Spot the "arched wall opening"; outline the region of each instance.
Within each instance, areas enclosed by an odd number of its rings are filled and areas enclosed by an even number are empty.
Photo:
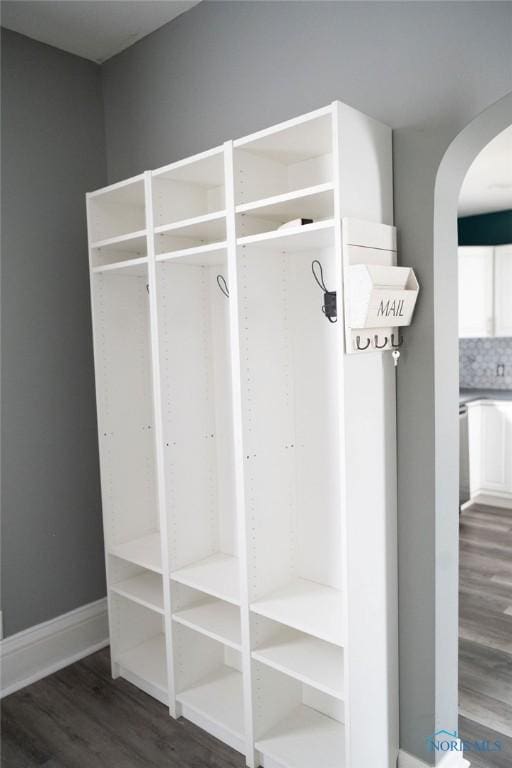
[[[434,427],[435,465],[435,543],[435,603],[434,624],[435,646],[435,730],[456,727],[458,719],[458,589],[459,585],[458,562],[458,404],[459,391],[458,348],[457,206],[462,182],[473,160],[494,137],[512,123],[512,92],[485,110],[458,134],[445,153],[438,168],[435,184],[433,235],[434,335],[434,392],[435,404]]]

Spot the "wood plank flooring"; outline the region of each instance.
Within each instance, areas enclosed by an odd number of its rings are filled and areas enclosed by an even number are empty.
[[[480,505],[474,505],[462,513],[460,520],[459,691],[459,734],[463,740],[499,740],[503,746],[501,752],[473,752],[467,755],[473,768],[512,768],[512,511]]]
[[[2,768],[165,768],[244,768],[245,758],[184,719],[175,721],[170,718],[166,707],[122,679],[111,680],[109,650],[105,649],[5,698],[2,703]]]

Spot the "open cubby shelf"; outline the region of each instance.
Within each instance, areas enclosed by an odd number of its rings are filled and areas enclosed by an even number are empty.
[[[240,581],[238,561],[236,557],[219,553],[184,567],[176,571],[171,571],[171,579],[182,584],[189,586],[235,605],[239,605],[239,587]]]
[[[278,765],[288,768],[345,768],[346,764],[344,758],[345,736],[343,724],[304,705],[300,705],[256,742],[256,749],[264,755],[276,761]]]
[[[159,574],[151,572],[143,572],[112,584],[110,589],[114,592],[146,607],[163,614],[164,610],[162,578]]]
[[[112,555],[148,569],[157,573],[162,573],[161,541],[159,532],[154,532],[120,544],[110,546],[109,551]]]
[[[231,604],[221,600],[211,599],[192,605],[173,614],[174,621],[204,634],[237,650],[241,650],[241,635],[240,612],[238,608]]]
[[[334,220],[326,220],[284,230],[277,230],[239,237],[236,243],[247,253],[264,251],[276,251],[294,253],[305,252],[334,245]]]
[[[113,671],[168,706],[171,717],[183,716],[243,754],[248,768],[386,768],[396,762],[397,734],[390,713],[396,699],[396,652],[392,624],[395,607],[393,527],[394,523],[395,389],[392,362],[380,354],[347,355],[343,282],[351,248],[363,260],[365,251],[359,234],[392,222],[391,134],[389,129],[338,101],[329,106],[89,194],[87,205],[95,367],[112,666]],[[314,260],[321,263],[325,287],[337,294],[338,322],[329,324],[323,311],[325,298],[311,271]],[[310,223],[279,228],[296,219],[314,220]],[[370,722],[372,738],[362,738]]]
[[[282,234],[290,228],[278,229],[282,226],[298,219],[310,220],[314,223],[332,220],[334,212],[334,196],[332,183],[327,183],[268,198],[252,203],[244,204],[237,206],[237,230],[243,237],[262,233],[277,232]]]
[[[160,633],[136,646],[120,654],[117,661],[122,670],[139,678],[155,688],[161,693],[161,698],[167,701],[167,683],[165,638],[164,634]]]
[[[337,699],[343,700],[344,696],[343,663],[343,649],[307,634],[279,625],[275,625],[275,629],[264,639],[260,640],[256,648],[252,653],[252,658],[292,677]]]
[[[177,700],[186,710],[190,710],[216,724],[224,731],[228,731],[234,738],[243,742],[244,734],[242,677],[240,672],[229,667],[222,667],[211,673],[188,689],[177,695]]]
[[[340,646],[343,645],[342,598],[341,591],[304,579],[296,579],[284,587],[280,588],[251,604],[251,610],[256,613]]]

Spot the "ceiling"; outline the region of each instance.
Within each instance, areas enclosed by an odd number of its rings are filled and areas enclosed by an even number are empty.
[[[512,209],[512,125],[489,143],[476,158],[470,168],[463,182],[459,199],[459,215],[463,216],[503,210]]]
[[[26,0],[3,0],[1,4],[1,25],[7,28],[39,41],[98,63],[103,62],[196,5],[200,0]]]

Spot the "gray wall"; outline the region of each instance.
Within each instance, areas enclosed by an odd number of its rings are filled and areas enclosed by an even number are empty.
[[[6,636],[104,596],[105,590],[88,283],[88,266],[84,193],[105,183],[104,133],[99,66],[6,30],[2,30],[2,457],[2,609]]]
[[[481,112],[512,89],[511,27],[512,4],[497,2],[441,3],[204,2],[103,65],[108,170],[110,182],[152,168],[323,105],[337,98],[394,127],[395,208],[402,262],[416,268],[422,287],[414,325],[409,331],[398,374],[400,649],[401,745],[406,751],[432,759],[425,751],[425,738],[438,727],[457,728],[457,527],[458,515],[457,392],[456,267],[456,194],[449,199],[452,224],[443,227],[441,239],[434,244],[434,213],[436,173],[445,152],[458,133]],[[443,321],[433,313],[436,306],[443,307]],[[448,264],[439,264],[433,253],[442,255]]]

